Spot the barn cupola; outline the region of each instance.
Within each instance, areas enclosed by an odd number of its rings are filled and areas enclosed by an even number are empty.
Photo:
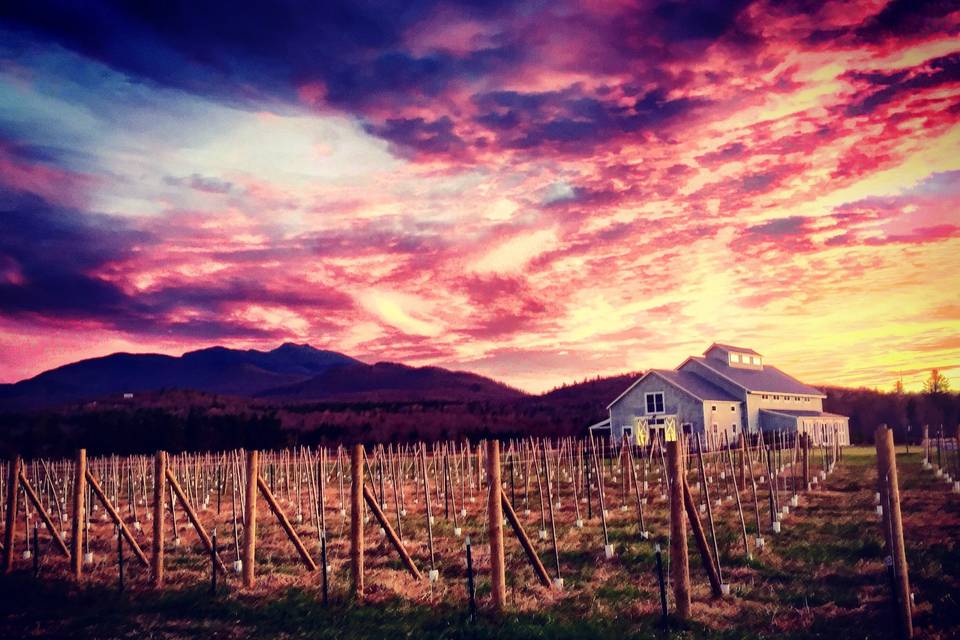
[[[718,343],[714,343],[704,352],[704,356],[709,359],[723,363],[730,367],[747,369],[762,370],[762,355],[750,348],[739,347]]]

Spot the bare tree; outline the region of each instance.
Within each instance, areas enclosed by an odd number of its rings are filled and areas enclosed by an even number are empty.
[[[929,394],[944,393],[950,390],[949,380],[940,373],[939,369],[935,368],[932,369],[929,377],[924,383],[923,388],[924,392]]]

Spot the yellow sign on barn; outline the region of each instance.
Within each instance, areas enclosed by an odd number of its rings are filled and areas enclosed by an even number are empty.
[[[649,440],[648,421],[646,417],[637,417],[635,426],[636,438],[636,444],[640,446],[645,446]]]
[[[677,441],[677,420],[675,416],[670,416],[665,419],[665,441],[669,442],[673,442]]]

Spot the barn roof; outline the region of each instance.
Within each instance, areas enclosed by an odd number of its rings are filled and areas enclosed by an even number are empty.
[[[767,408],[761,408],[760,412],[765,413],[769,413],[785,415],[791,417],[812,417],[835,418],[842,418],[847,419],[848,416],[827,412],[808,410],[769,409]]]
[[[701,357],[690,357],[687,362],[692,360],[722,376],[746,390],[751,392],[808,395],[825,397],[822,391],[805,384],[774,367],[769,365],[764,365],[763,369],[755,369],[732,367],[725,363]]]
[[[687,371],[667,370],[656,370],[652,371],[700,400],[739,401],[736,397],[705,379],[693,373]]]
[[[651,369],[635,381],[622,393],[607,406],[608,410],[642,381],[652,374],[660,377],[694,397],[701,400],[738,401],[737,398],[698,375],[686,371],[659,369]]]

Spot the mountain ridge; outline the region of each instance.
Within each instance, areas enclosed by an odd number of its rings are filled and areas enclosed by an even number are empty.
[[[118,352],[62,365],[15,383],[0,385],[0,409],[36,409],[92,400],[118,394],[151,392],[166,389],[177,389],[251,398],[265,397],[295,402],[331,399],[432,400],[508,399],[526,396],[523,392],[478,374],[435,367],[414,367],[398,363],[380,362],[372,365],[338,352],[318,349],[310,345],[287,342],[272,350],[234,349],[218,345],[186,352],[179,356],[150,353]]]

